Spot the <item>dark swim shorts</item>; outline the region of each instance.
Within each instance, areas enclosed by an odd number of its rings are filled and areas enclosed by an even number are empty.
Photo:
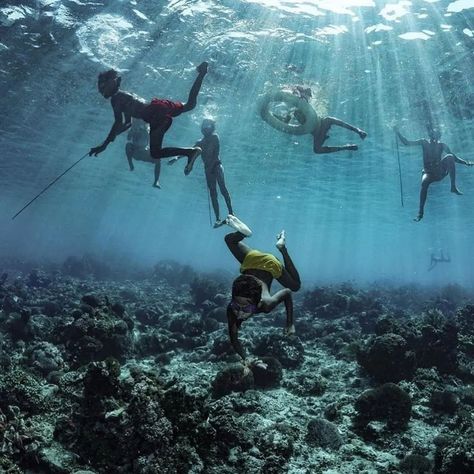
[[[170,125],[172,121],[172,117],[176,117],[182,113],[183,105],[181,102],[175,102],[165,99],[154,98],[144,110],[142,114],[142,119],[151,125],[152,128],[162,124],[164,125],[168,123]]]

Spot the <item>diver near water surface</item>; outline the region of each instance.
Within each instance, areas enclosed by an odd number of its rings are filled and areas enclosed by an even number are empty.
[[[313,150],[315,154],[322,154],[331,153],[348,150],[349,151],[354,151],[358,150],[358,146],[354,144],[350,144],[337,146],[324,146],[324,142],[329,138],[328,132],[333,125],[345,128],[359,135],[362,140],[366,139],[367,133],[361,129],[347,123],[337,118],[327,116],[320,119],[319,123],[311,133],[313,136]],[[310,87],[305,88],[300,86],[296,86],[295,89],[302,99],[306,100],[308,103],[312,97],[312,92]],[[294,112],[295,119],[299,121],[305,120],[301,114],[297,108]]]
[[[350,144],[335,146],[327,146],[323,144],[329,137],[328,132],[333,125],[345,128],[359,135],[363,141],[367,135],[365,131],[339,119],[334,117],[327,116],[314,120],[313,124],[307,132],[313,136],[313,150],[315,154],[321,154],[332,153],[342,151],[354,151],[358,150],[358,146],[354,144]],[[310,115],[301,108],[297,107],[291,107],[288,112],[282,114],[270,112],[271,115],[285,124],[293,124],[304,126],[311,118],[311,116],[317,117],[316,112],[311,104],[311,100],[313,96],[311,87],[297,85],[290,88],[292,94],[303,101],[308,104],[305,108],[309,107],[313,110]]]
[[[198,76],[192,86],[186,103],[176,102],[165,99],[159,99],[155,98],[149,103],[134,94],[120,90],[121,78],[116,70],[111,69],[98,75],[98,90],[106,99],[110,98],[114,113],[115,121],[107,137],[103,143],[89,151],[89,156],[101,154],[106,148],[117,136],[130,128],[132,118],[145,120],[150,126],[150,154],[155,159],[160,159],[168,157],[183,155],[188,158],[188,165],[190,167],[201,151],[200,147],[186,148],[170,147],[162,148],[163,137],[170,127],[174,117],[194,109],[197,103],[197,97],[208,68],[208,62],[203,62],[197,68]]]
[[[473,166],[472,162],[463,160],[455,155],[446,144],[439,141],[441,137],[441,132],[430,125],[427,125],[429,139],[407,140],[400,132],[398,127],[394,127],[394,131],[402,143],[406,146],[421,146],[423,154],[423,167],[420,194],[419,211],[418,215],[414,220],[418,222],[424,217],[424,207],[426,202],[428,189],[431,183],[443,180],[449,173],[451,185],[451,192],[458,195],[462,195],[456,185],[456,170],[455,163],[459,163],[468,166]],[[443,153],[445,155],[442,159]]]
[[[130,171],[134,171],[134,167],[133,160],[155,164],[154,173],[154,180],[153,187],[162,188],[159,182],[161,167],[161,160],[156,160],[151,157],[149,146],[149,126],[145,122],[135,119],[134,119],[129,130],[127,137],[127,142],[125,150],[130,169]]]
[[[235,216],[229,215],[226,220],[227,224],[236,230],[225,236],[225,241],[230,251],[241,264],[240,271],[242,275],[235,279],[232,286],[232,299],[227,308],[227,315],[230,340],[235,350],[247,367],[252,362],[247,360],[244,349],[238,338],[238,332],[242,323],[257,313],[269,313],[277,306],[284,302],[286,311],[286,334],[291,335],[295,333],[293,314],[293,304],[292,291],[299,291],[301,284],[300,277],[286,249],[285,234],[283,230],[277,237],[276,246],[283,256],[284,265],[272,254],[264,253],[252,249],[242,242],[243,238],[251,236],[251,230]],[[272,295],[270,293],[271,284],[274,278],[285,288]]]
[[[223,166],[219,158],[220,146],[219,138],[215,131],[215,121],[208,118],[203,120],[201,127],[203,138],[194,145],[202,150],[201,157],[204,165],[206,180],[216,220],[213,228],[221,227],[226,221],[220,219],[220,212],[217,194],[217,184],[225,200],[229,214],[233,214],[232,204],[230,195],[225,183],[224,172]],[[184,173],[190,174],[194,163],[190,163]],[[177,157],[170,160],[167,164],[174,164],[179,158]]]
[[[433,253],[431,253],[431,257],[430,266],[427,271],[431,271],[438,263],[450,263],[451,261],[449,254],[445,257],[442,249],[440,249],[440,256],[438,257]]]

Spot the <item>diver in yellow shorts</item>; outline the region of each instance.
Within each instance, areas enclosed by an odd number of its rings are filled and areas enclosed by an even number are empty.
[[[299,291],[301,284],[300,277],[288,253],[285,243],[285,230],[277,236],[276,246],[283,256],[283,264],[273,255],[249,248],[242,240],[252,234],[251,230],[235,216],[229,214],[225,223],[234,228],[236,232],[230,233],[225,236],[225,241],[230,251],[241,264],[240,270],[241,275],[234,280],[232,288],[232,299],[227,308],[227,314],[230,340],[235,350],[240,356],[245,364],[247,363],[244,349],[238,339],[238,331],[242,323],[254,314],[271,312],[279,304],[284,303],[287,317],[286,326],[286,334],[290,335],[295,333],[293,317],[293,306],[292,291]],[[274,278],[285,288],[271,295],[270,290]]]

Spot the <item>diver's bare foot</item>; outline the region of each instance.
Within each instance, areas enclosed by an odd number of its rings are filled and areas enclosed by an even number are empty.
[[[160,189],[161,189],[161,186],[159,182],[155,182],[153,185],[153,187]]]
[[[423,218],[423,213],[419,213],[417,217],[415,218],[414,219],[415,222],[418,222],[422,220]]]
[[[277,235],[277,239],[276,246],[279,250],[282,250],[284,248],[285,248],[286,241],[286,237],[285,230],[283,230]]]
[[[218,228],[224,225],[225,223],[226,225],[226,220],[217,219],[213,226],[214,229]]]
[[[360,129],[359,129],[358,133],[361,139],[363,140],[367,137],[367,133],[364,131]]]
[[[358,149],[358,146],[354,144],[351,144],[346,146],[346,150],[355,151],[359,150]]]
[[[208,62],[202,62],[196,69],[199,74],[204,75],[208,72]]]
[[[455,187],[451,187],[451,192],[456,194],[459,195],[463,195],[463,194],[458,188],[454,186]]]
[[[290,336],[295,334],[295,327],[293,323],[292,325],[291,325],[285,329],[285,331],[286,335]]]
[[[245,236],[249,238],[252,234],[252,232],[249,227],[233,215],[229,214],[224,222],[228,225]]]
[[[200,147],[194,147],[192,152],[188,158],[188,161],[186,166],[184,170],[184,174],[187,175],[191,172],[195,161],[200,154],[201,154],[202,150]]]

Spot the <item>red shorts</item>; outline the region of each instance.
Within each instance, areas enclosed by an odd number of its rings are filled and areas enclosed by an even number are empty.
[[[144,110],[142,114],[142,119],[151,125],[152,128],[162,124],[171,123],[172,117],[176,117],[182,113],[183,105],[181,102],[175,102],[165,99],[154,98]]]

